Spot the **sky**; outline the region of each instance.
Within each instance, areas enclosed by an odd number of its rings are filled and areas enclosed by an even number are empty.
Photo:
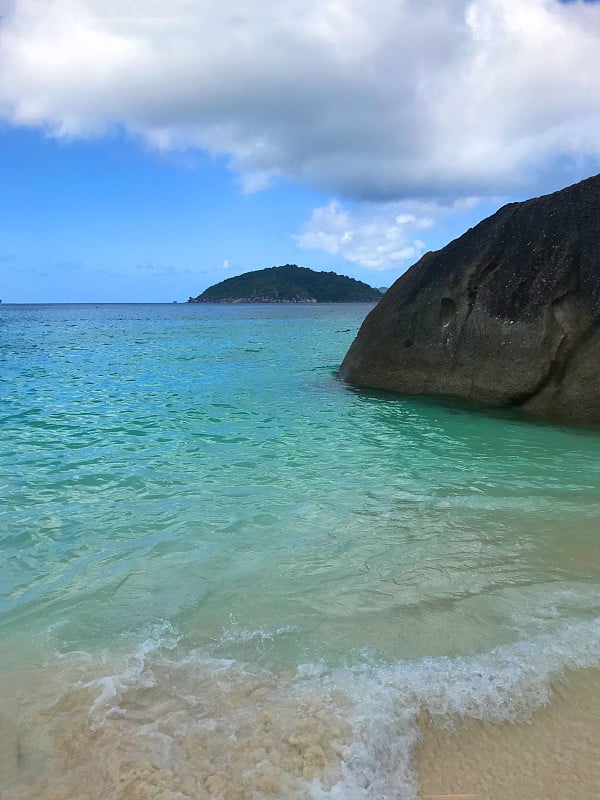
[[[506,203],[550,192],[600,172],[600,3],[579,0],[245,0],[51,0],[0,0],[0,299],[5,302],[182,302],[220,280],[250,270],[289,263],[351,275],[374,286],[388,286],[427,250],[438,249]]]

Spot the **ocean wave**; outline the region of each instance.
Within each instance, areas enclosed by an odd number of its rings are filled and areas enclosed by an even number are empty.
[[[222,628],[222,633],[216,644],[218,647],[239,644],[244,644],[249,642],[256,641],[263,643],[273,641],[277,638],[298,631],[298,626],[292,625],[286,625],[273,628],[266,628],[262,627],[255,629],[249,629],[241,627],[237,624],[234,618],[231,618],[229,628]]]
[[[438,727],[458,728],[469,719],[497,723],[526,721],[552,698],[552,683],[566,670],[600,667],[600,619],[567,623],[557,634],[540,636],[472,655],[376,664],[370,659],[335,668],[319,662],[299,664],[296,669],[276,670],[251,665],[232,658],[217,658],[206,650],[185,650],[180,633],[168,624],[157,626],[130,655],[118,662],[94,663],[75,654],[43,669],[46,682],[62,683],[59,700],[42,709],[35,707],[35,679],[32,675],[29,699],[30,717],[24,717],[19,732],[20,761],[27,764],[28,736],[39,735],[39,720],[46,719],[49,746],[46,773],[25,786],[15,778],[8,798],[73,796],[88,798],[81,786],[104,786],[106,795],[130,800],[189,798],[305,798],[309,800],[374,800],[414,798],[419,794],[414,754],[421,738],[420,722],[423,714]],[[239,631],[240,639],[287,634],[287,630]]]

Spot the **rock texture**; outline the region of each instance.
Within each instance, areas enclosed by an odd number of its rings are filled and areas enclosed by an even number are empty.
[[[581,423],[600,424],[600,175],[546,196],[507,205],[440,251],[425,254],[389,290],[365,320],[340,369],[340,376],[353,385],[391,390],[409,394],[442,395],[471,399],[497,406],[520,407],[532,413],[550,415]]]

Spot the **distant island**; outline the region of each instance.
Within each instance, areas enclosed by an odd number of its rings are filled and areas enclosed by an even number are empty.
[[[288,264],[245,273],[239,276],[233,277],[211,286],[195,298],[190,297],[187,303],[325,303],[378,302],[382,296],[381,292],[365,283],[333,272],[318,272],[308,268]]]

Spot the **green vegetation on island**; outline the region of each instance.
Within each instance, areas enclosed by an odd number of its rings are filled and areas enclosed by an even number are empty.
[[[188,303],[316,303],[377,302],[382,296],[380,291],[363,282],[331,272],[317,272],[308,268],[288,264],[245,273],[225,280],[208,288],[196,298],[189,297]]]

